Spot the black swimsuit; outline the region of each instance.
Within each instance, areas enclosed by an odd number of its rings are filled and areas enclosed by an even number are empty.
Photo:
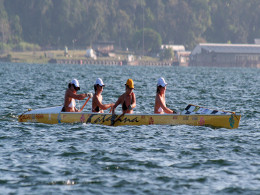
[[[94,110],[95,112],[99,112],[100,110],[101,109],[97,106]]]
[[[127,108],[125,101],[124,101],[122,105],[122,110],[125,111],[130,107],[128,106]],[[130,106],[132,103],[132,95],[131,98],[131,103]]]
[[[125,103],[125,102],[124,100],[122,107],[123,111],[126,111],[128,108]]]
[[[93,108],[93,111],[98,112],[100,111],[100,109],[98,105],[94,110]],[[96,94],[95,93],[95,95],[96,95]]]

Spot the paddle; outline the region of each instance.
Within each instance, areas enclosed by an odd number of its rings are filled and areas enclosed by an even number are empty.
[[[114,120],[112,120],[113,119],[113,115],[111,120],[111,124],[110,126],[114,126],[114,125],[119,119],[125,115],[125,111],[124,113],[122,113],[119,117]]]
[[[112,111],[113,106],[111,106],[109,113],[113,112]]]
[[[79,111],[79,112],[83,112],[82,111],[87,103],[91,97],[90,95],[89,97],[85,102],[84,104]]]

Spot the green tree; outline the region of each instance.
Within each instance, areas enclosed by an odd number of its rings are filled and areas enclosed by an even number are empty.
[[[95,41],[104,39],[104,38],[106,31],[105,26],[106,6],[102,3],[98,1],[91,1],[89,2],[85,2],[86,9],[83,13],[82,20],[84,25],[80,26],[82,27],[81,30],[83,30],[82,39],[86,40],[84,41],[90,44]]]
[[[0,0],[0,42],[2,42],[2,44],[6,44],[8,41],[10,37],[10,27],[8,19],[8,16],[5,10],[4,5],[4,1],[2,0]]]
[[[204,32],[206,31],[211,22],[210,15],[210,10],[208,4],[208,0],[196,0],[192,1],[186,0],[182,0],[184,1],[178,1],[178,3],[173,7],[174,19],[176,23],[176,24],[175,28],[172,28],[173,32],[171,33],[175,36],[174,39],[174,43],[178,44],[182,44],[191,49],[198,43],[198,40],[202,40]],[[170,31],[167,35],[171,35]]]
[[[150,54],[159,52],[162,41],[160,34],[155,31],[156,30],[146,28],[136,32],[133,38],[134,48],[140,51],[146,52],[144,53],[146,54]]]
[[[160,54],[160,60],[170,60],[174,58],[174,53],[172,49],[173,48],[167,48],[169,49],[165,48],[167,49],[163,49]]]
[[[0,41],[4,44],[16,44],[23,41],[44,46],[58,46],[62,48],[67,44],[70,48],[73,44],[72,40],[77,40],[76,45],[85,46],[97,41],[115,41],[115,43],[123,48],[137,49],[142,52],[144,46],[145,53],[155,53],[160,42],[166,43],[171,42],[184,45],[191,51],[198,42],[217,42],[221,43],[230,41],[233,43],[253,43],[254,39],[260,37],[260,16],[259,12],[260,4],[259,0],[164,0],[133,0],[129,1],[121,0],[26,0],[0,0]],[[154,43],[149,40],[155,40]]]
[[[128,45],[127,43],[129,39],[129,34],[131,37],[132,32],[131,28],[132,26],[130,18],[124,10],[119,10],[116,16],[117,16],[115,22],[116,20],[115,28],[117,33],[115,33],[117,36],[119,40],[118,39],[119,45],[120,47],[124,47],[124,48],[128,47]]]
[[[20,24],[20,20],[19,16],[15,15],[16,16],[12,16],[11,19],[10,24],[12,35],[11,41],[13,44],[17,44],[21,42],[22,40],[22,28]]]

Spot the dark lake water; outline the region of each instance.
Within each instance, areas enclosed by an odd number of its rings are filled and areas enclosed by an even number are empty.
[[[235,68],[175,67],[88,66],[82,65],[48,65],[0,63],[1,88],[0,99],[1,108],[0,115],[0,194],[157,194],[260,194],[260,69]],[[30,108],[34,109],[59,105],[63,103],[64,93],[68,83],[75,77],[79,80],[81,87],[81,92],[93,92],[93,85],[97,77],[101,77],[106,85],[103,94],[103,103],[115,102],[120,94],[124,93],[124,84],[129,77],[135,81],[135,91],[137,102],[136,113],[152,113],[153,110],[157,79],[161,76],[165,78],[168,84],[166,94],[167,107],[177,110],[182,110],[190,103],[216,109],[234,111],[242,114],[239,128],[234,130],[222,129],[213,129],[208,127],[155,125],[147,126],[131,126],[115,127],[87,124],[62,124],[54,125],[30,123],[18,123],[16,116]],[[90,110],[91,102],[84,109]],[[81,106],[85,101],[76,103]]]

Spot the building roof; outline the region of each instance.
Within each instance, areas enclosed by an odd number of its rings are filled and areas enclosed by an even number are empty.
[[[199,44],[193,49],[192,54],[193,55],[200,54],[202,50],[204,50],[210,53],[212,52],[219,53],[232,53],[251,54],[260,54],[260,45],[252,44],[224,44],[206,43],[204,43]]]

